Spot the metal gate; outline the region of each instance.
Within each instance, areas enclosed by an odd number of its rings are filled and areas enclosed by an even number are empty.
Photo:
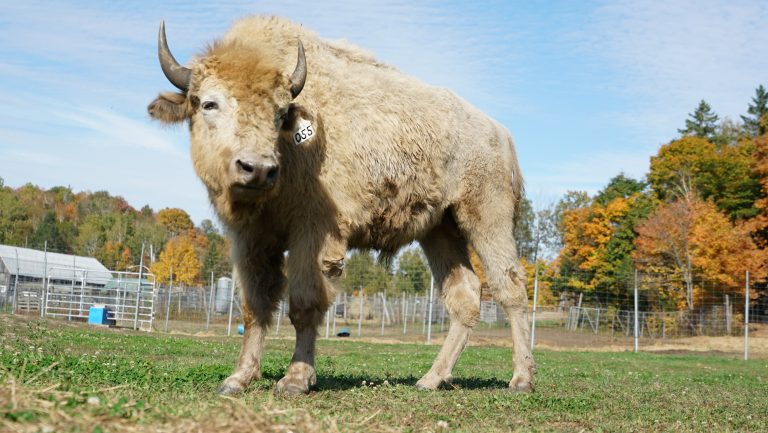
[[[71,268],[51,268],[44,290],[44,314],[53,317],[64,317],[70,320],[87,320],[91,306],[102,305],[106,307],[108,312],[107,317],[118,326],[128,327],[150,331],[154,317],[154,303],[156,295],[155,275],[142,273],[139,281],[140,274],[135,272],[102,272]]]

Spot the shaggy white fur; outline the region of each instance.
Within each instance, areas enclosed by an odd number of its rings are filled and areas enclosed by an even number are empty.
[[[236,372],[223,383],[221,393],[241,392],[258,375],[265,330],[287,285],[290,298],[290,316],[297,333],[296,350],[287,374],[276,386],[279,392],[304,393],[314,384],[315,331],[334,294],[328,277],[339,273],[347,248],[374,248],[387,257],[414,240],[421,241],[453,321],[448,336],[430,372],[416,384],[432,390],[451,379],[451,372],[479,315],[479,282],[468,259],[468,245],[475,247],[484,265],[493,294],[509,314],[515,346],[515,374],[509,386],[514,390],[532,390],[534,364],[527,342],[525,274],[518,260],[512,233],[523,184],[513,143],[506,129],[448,90],[431,87],[378,62],[370,55],[343,42],[327,42],[297,24],[275,17],[250,17],[237,22],[227,34],[191,62],[192,80],[185,94],[163,93],[148,107],[151,116],[166,123],[189,121],[195,170],[208,189],[211,202],[232,239],[237,282],[242,291],[246,316],[246,332]],[[279,178],[271,190],[242,192],[233,176],[233,161],[246,158],[273,161],[279,166]],[[292,100],[289,80],[300,38],[306,50],[308,75],[303,91]],[[296,141],[295,133],[311,123],[313,134]]]

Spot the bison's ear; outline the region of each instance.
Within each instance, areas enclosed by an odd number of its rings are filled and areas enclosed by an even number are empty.
[[[181,93],[163,92],[156,99],[149,104],[148,109],[149,115],[153,118],[162,122],[170,124],[182,122],[187,119],[192,115],[192,109],[187,95]]]
[[[314,116],[302,106],[295,104],[290,104],[282,118],[282,123],[280,126],[282,136],[284,140],[295,145],[313,142],[319,133],[318,126]]]

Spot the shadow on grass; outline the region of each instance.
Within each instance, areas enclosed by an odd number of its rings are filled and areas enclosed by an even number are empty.
[[[317,380],[317,384],[313,387],[313,391],[348,390],[350,389],[381,385],[383,380],[379,378],[373,381],[370,376],[356,375],[333,374],[331,375],[318,375]],[[495,378],[454,378],[451,385],[442,385],[440,389],[468,389],[472,390],[477,389],[505,389],[509,386],[507,381]],[[385,380],[391,385],[398,385],[414,387],[420,377],[408,376],[406,377],[390,377]],[[264,374],[262,379],[271,382],[272,385],[282,378],[282,374],[277,374],[271,372]]]

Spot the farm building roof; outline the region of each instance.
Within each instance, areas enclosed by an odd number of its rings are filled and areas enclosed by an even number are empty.
[[[70,280],[74,278],[79,280],[85,276],[89,281],[94,280],[106,281],[112,277],[110,271],[95,258],[56,253],[6,245],[0,245],[0,261],[4,270],[9,274],[37,278],[43,278],[46,274],[46,263],[48,270],[47,275],[52,278]]]

